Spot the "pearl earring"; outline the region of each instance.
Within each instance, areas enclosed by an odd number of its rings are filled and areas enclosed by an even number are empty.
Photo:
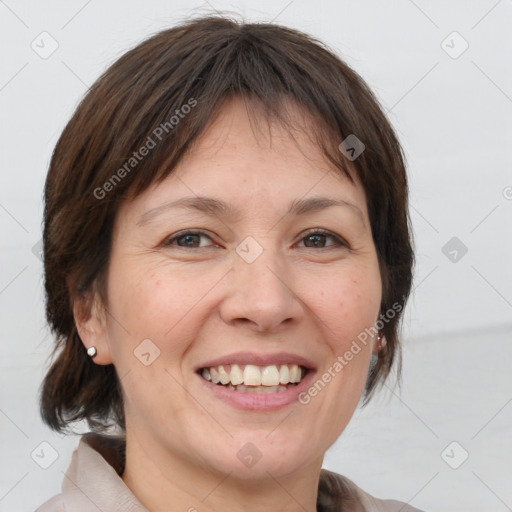
[[[96,347],[92,346],[87,349],[87,355],[93,358],[97,355],[97,351]]]

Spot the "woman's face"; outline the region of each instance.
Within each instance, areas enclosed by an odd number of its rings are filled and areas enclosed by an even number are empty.
[[[108,297],[105,340],[95,361],[100,364],[113,363],[120,378],[125,404],[127,434],[161,458],[245,479],[287,476],[306,467],[320,466],[324,453],[345,428],[363,392],[375,339],[361,344],[356,338],[377,321],[381,297],[381,280],[363,190],[329,166],[316,146],[299,132],[294,143],[285,129],[272,125],[272,142],[261,130],[256,138],[242,101],[234,99],[224,106],[220,116],[168,178],[121,206],[116,219],[107,286]],[[298,373],[293,364],[308,370],[299,385],[284,384]],[[231,386],[212,383],[209,379],[234,379]],[[314,199],[340,202],[327,208]],[[197,203],[199,196],[214,202]],[[254,387],[261,377],[265,385]]]

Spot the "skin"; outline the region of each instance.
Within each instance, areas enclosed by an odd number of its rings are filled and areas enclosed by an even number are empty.
[[[107,277],[107,305],[95,297],[91,315],[82,321],[76,313],[77,326],[85,347],[97,346],[96,364],[114,364],[121,379],[127,426],[127,461],[123,480],[143,505],[153,512],[173,510],[315,511],[319,476],[324,454],[346,427],[360,399],[366,381],[371,355],[377,351],[374,338],[306,405],[295,403],[275,411],[259,412],[239,410],[205,393],[193,369],[210,359],[240,351],[274,353],[283,351],[301,355],[313,362],[319,378],[366,328],[372,327],[378,318],[382,290],[378,262],[371,234],[364,190],[359,182],[352,183],[329,165],[311,140],[297,129],[294,142],[287,131],[277,124],[271,124],[272,138],[252,126],[242,100],[234,99],[225,104],[219,116],[167,179],[120,206],[114,228],[114,239]],[[141,215],[168,201],[196,195],[214,197],[241,209],[238,219],[180,209],[168,209],[140,224]],[[337,206],[299,216],[285,214],[292,200],[315,196],[343,199],[360,209]],[[252,236],[264,250],[250,265],[236,253],[236,247],[248,236]],[[160,350],[160,355],[147,367],[134,356],[134,349],[147,338]],[[263,454],[253,467],[245,467],[236,454],[249,441]],[[336,244],[336,238],[321,237],[316,246],[303,232],[311,228],[322,228],[346,241],[350,247]],[[161,243],[184,229],[203,229],[207,234],[184,239],[165,246]]]

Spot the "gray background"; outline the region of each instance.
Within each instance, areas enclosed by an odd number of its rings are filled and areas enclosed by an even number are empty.
[[[81,97],[104,69],[128,49],[151,34],[192,15],[231,11],[249,20],[274,21],[306,31],[326,42],[363,76],[383,104],[405,148],[411,184],[411,215],[415,234],[417,261],[413,296],[405,314],[403,387],[395,388],[391,382],[367,409],[358,410],[346,431],[327,454],[324,466],[348,476],[376,496],[400,499],[429,511],[512,511],[511,359],[512,305],[511,229],[512,205],[511,137],[512,133],[512,1],[327,1],[315,0],[226,2],[144,1],[0,1],[0,65],[1,152],[0,217],[2,240],[0,271],[1,356],[0,407],[0,511],[32,510],[58,491],[78,437],[62,438],[41,425],[37,408],[37,393],[52,344],[44,322],[41,264],[36,247],[41,236],[42,189],[53,146]]]

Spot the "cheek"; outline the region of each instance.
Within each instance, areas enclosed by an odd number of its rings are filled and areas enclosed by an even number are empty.
[[[220,278],[210,273],[205,275],[200,273],[174,268],[170,269],[164,264],[155,264],[147,263],[143,265],[135,259],[131,261],[122,261],[113,266],[109,278],[109,302],[112,319],[109,328],[109,336],[113,350],[119,358],[124,353],[131,353],[144,339],[150,339],[161,352],[172,357],[166,360],[175,360],[174,356],[183,352],[203,321],[199,317],[202,310],[200,301]]]
[[[367,328],[373,326],[378,317],[381,300],[381,283],[378,268],[365,266],[360,268],[353,268],[350,272],[340,273],[339,278],[330,279],[323,289],[318,302],[318,315],[330,329],[328,330],[330,340],[334,339],[338,349],[343,347],[344,343],[348,343]]]

